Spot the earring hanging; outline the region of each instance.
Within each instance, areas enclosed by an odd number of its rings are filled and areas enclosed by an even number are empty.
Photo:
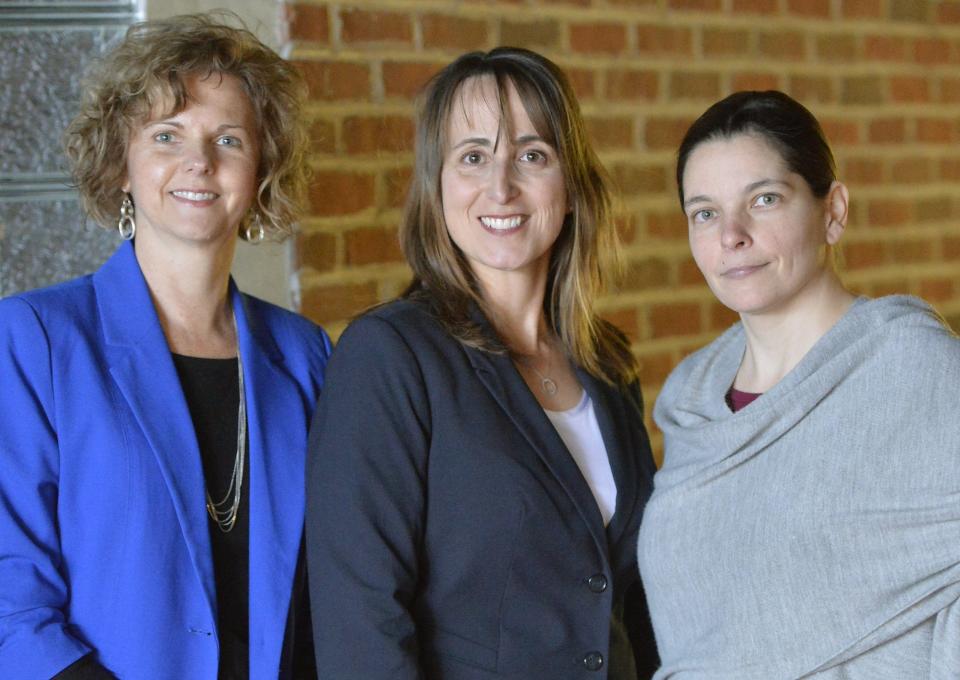
[[[130,195],[128,193],[124,195],[120,210],[120,216],[117,227],[121,238],[125,240],[132,240],[136,234],[135,209]]]
[[[245,238],[247,242],[253,245],[259,244],[264,240],[265,234],[261,218],[258,212],[248,223],[245,229]]]

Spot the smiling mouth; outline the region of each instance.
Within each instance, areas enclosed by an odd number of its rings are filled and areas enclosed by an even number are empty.
[[[735,279],[745,278],[766,266],[766,262],[762,264],[732,267],[721,272],[721,276],[726,278]]]
[[[487,229],[499,232],[503,232],[517,229],[523,223],[524,218],[520,216],[498,217],[493,217],[485,216],[479,218],[482,225]]]
[[[217,194],[210,192],[199,192],[183,190],[176,190],[171,192],[173,196],[191,201],[209,201],[217,198]]]

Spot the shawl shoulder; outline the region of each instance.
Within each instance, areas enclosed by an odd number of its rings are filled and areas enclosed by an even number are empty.
[[[737,322],[708,344],[684,358],[670,373],[661,390],[654,407],[654,415],[660,425],[660,419],[672,410],[682,395],[699,394],[706,396],[706,391],[717,376],[728,373],[732,376],[738,368],[745,344],[745,338],[742,324]]]
[[[873,335],[874,369],[883,371],[892,388],[910,399],[916,398],[917,390],[921,390],[942,399],[952,394],[955,399],[960,399],[960,383],[948,377],[960,375],[960,339],[932,307],[920,299],[908,296],[890,296],[869,301],[863,305],[862,321],[864,334]]]

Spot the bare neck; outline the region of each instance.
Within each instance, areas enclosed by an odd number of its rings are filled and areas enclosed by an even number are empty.
[[[549,341],[549,333],[543,309],[546,284],[546,276],[529,277],[519,272],[503,272],[494,279],[490,277],[480,281],[487,309],[491,316],[491,322],[500,336],[511,349],[521,354],[536,355],[541,344]]]
[[[513,354],[514,363],[534,397],[543,408],[554,411],[564,411],[575,407],[581,399],[582,388],[562,344],[548,325],[544,309],[546,275],[530,277],[517,272],[508,272],[498,278],[495,286],[488,281],[482,283],[486,305],[494,327]]]
[[[823,277],[812,283],[785,306],[769,312],[741,315],[746,337],[746,350],[733,386],[746,392],[762,393],[773,387],[796,366],[815,344],[847,312],[855,297],[846,290],[834,272],[828,270]]]
[[[232,311],[228,297],[229,277],[235,243],[231,241],[218,248],[197,246],[189,244],[174,248],[165,243],[163,248],[147,239],[142,242],[138,235],[136,246],[137,256],[170,349],[174,353],[191,356],[215,358],[229,358],[237,355],[237,344]]]

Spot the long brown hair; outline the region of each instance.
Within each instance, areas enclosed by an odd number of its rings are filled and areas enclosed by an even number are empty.
[[[593,375],[613,384],[626,384],[636,379],[637,367],[625,336],[595,314],[594,302],[610,274],[619,271],[609,189],[605,171],[589,143],[577,102],[567,78],[554,63],[533,51],[502,46],[487,53],[475,52],[463,55],[439,72],[428,84],[419,102],[414,172],[400,229],[401,246],[415,277],[403,296],[427,299],[438,318],[455,338],[467,345],[493,352],[508,351],[501,341],[486,334],[470,316],[474,305],[487,312],[479,285],[463,255],[448,234],[443,215],[440,179],[447,143],[447,123],[465,81],[483,76],[493,77],[497,86],[501,119],[510,126],[507,104],[508,85],[514,85],[538,134],[558,152],[571,208],[551,253],[544,307],[545,317],[573,361]]]

